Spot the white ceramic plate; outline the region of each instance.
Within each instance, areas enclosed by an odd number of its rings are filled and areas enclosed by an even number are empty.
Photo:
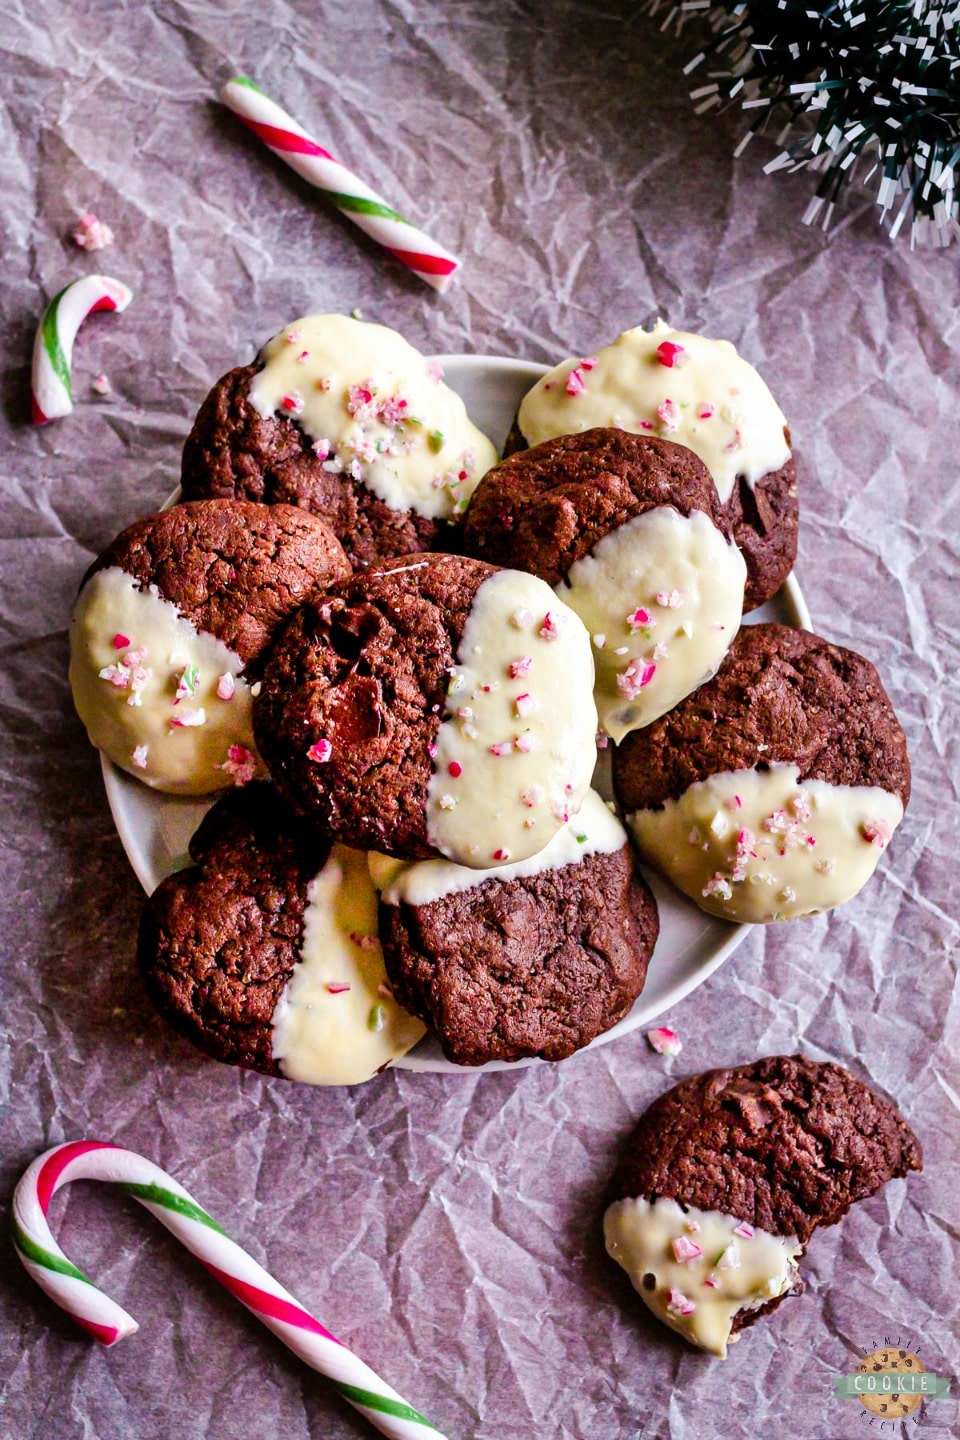
[[[657,876],[647,874],[659,905],[661,929],[643,993],[625,1018],[592,1043],[598,1047],[645,1026],[704,982],[744,939],[749,927],[709,917]],[[174,797],[153,792],[103,758],[102,767],[108,801],[122,844],[143,887],[149,894],[164,877],[188,863],[188,841],[213,800]],[[501,448],[522,396],[547,368],[503,357],[451,355],[437,357],[444,368],[446,382],[461,395],[474,422]],[[799,586],[792,575],[774,600],[751,614],[748,621],[773,620],[809,629],[811,620]],[[427,1037],[415,1050],[395,1063],[396,1067],[420,1072],[475,1073],[446,1061],[433,1037]],[[515,1063],[491,1062],[483,1069],[496,1070],[543,1062],[529,1060]],[[597,775],[598,788],[610,792],[604,776]]]

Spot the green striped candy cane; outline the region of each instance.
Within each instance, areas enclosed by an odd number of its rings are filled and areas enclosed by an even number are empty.
[[[132,298],[132,292],[125,284],[108,276],[88,275],[65,286],[47,306],[36,333],[32,361],[32,420],[37,425],[70,414],[73,408],[71,370],[73,345],[80,326],[89,314],[99,311],[124,311]]]

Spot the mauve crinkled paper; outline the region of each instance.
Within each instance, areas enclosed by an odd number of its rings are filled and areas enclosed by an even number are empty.
[[[10,0],[0,17],[4,84],[0,188],[6,246],[3,285],[3,726],[3,1203],[25,1165],[47,1145],[86,1136],[113,1139],[164,1165],[285,1285],[453,1440],[805,1437],[844,1440],[881,1430],[831,1383],[886,1337],[908,1344],[941,1376],[958,1372],[956,1239],[960,1218],[958,1013],[951,996],[957,933],[958,599],[960,339],[957,252],[911,251],[879,232],[870,194],[850,194],[831,237],[800,224],[811,177],[762,174],[774,146],[758,140],[736,161],[737,117],[694,115],[681,68],[691,49],[623,0],[603,5],[357,0],[352,4]],[[218,1066],[175,1037],[150,1009],[133,961],[142,896],[110,820],[96,759],[73,712],[66,681],[66,619],[83,570],[116,531],[160,504],[176,484],[181,443],[210,384],[301,313],[358,308],[427,351],[514,355],[540,362],[591,352],[628,326],[655,318],[732,339],[763,372],[789,417],[803,480],[799,575],[818,631],[876,662],[909,736],[914,799],[873,883],[837,913],[752,933],[704,985],[662,1017],[684,1040],[678,1057],[656,1056],[639,1032],[557,1066],[458,1076],[388,1073],[357,1089],[315,1090]],[[694,1352],[653,1322],[602,1248],[602,1190],[637,1113],[680,1076],[794,1050],[843,1063],[897,1102],[925,1146],[925,1172],[895,1182],[811,1242],[803,1294],[747,1333],[724,1363]],[[0,1435],[18,1440],[341,1440],[374,1432],[243,1310],[139,1208],[91,1185],[74,1185],[53,1204],[53,1227],[66,1252],[141,1321],[141,1333],[108,1352],[88,1340],[31,1285],[4,1244]],[[215,99],[235,72],[249,74],[390,202],[465,260],[460,280],[443,298],[394,263],[265,150]],[[28,425],[31,336],[47,299],[70,279],[96,270],[117,276],[136,292],[125,315],[96,317],[81,333],[74,356],[75,413],[39,430]],[[69,240],[79,214],[90,209],[116,232],[112,249],[87,255]],[[956,1398],[931,1400],[902,1433],[955,1434]]]

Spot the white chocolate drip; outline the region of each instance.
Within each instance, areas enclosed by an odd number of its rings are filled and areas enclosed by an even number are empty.
[[[593,699],[594,677],[589,638],[579,618],[540,579],[519,571],[499,570],[480,585],[465,624],[448,689],[445,717],[439,729],[427,801],[427,826],[430,843],[450,860],[477,869],[523,860],[540,851],[579,809],[590,783],[595,761],[596,708]]]
[[[264,365],[251,382],[249,401],[264,418],[279,414],[296,420],[311,439],[326,470],[347,474],[396,511],[412,510],[425,517],[449,519],[462,511],[481,477],[498,459],[492,443],[469,421],[462,399],[439,379],[443,372],[393,330],[340,315],[320,315],[295,320],[266,344],[261,355]]]
[[[483,871],[438,859],[403,864],[399,867],[387,857],[369,856],[374,882],[381,881],[383,903],[390,905],[424,906],[451,894],[464,892],[490,881],[507,881],[535,876],[544,872],[578,864],[590,855],[616,852],[628,843],[626,831],[596,792],[589,790],[576,817],[565,825],[541,851],[519,862],[495,867]]]
[[[377,898],[364,853],[335,844],[322,870],[310,884],[304,916],[300,958],[273,1014],[273,1055],[287,1078],[315,1085],[350,1085],[366,1081],[417,1043],[426,1032],[423,1024],[398,1006],[389,989],[378,935]]]
[[[556,592],[580,615],[593,639],[596,674],[595,696],[601,725],[617,743],[630,731],[651,723],[715,673],[740,625],[746,570],[741,553],[700,510],[685,517],[671,507],[659,507],[631,519],[602,538],[588,555],[575,562]]]
[[[733,1320],[740,1311],[755,1309],[791,1290],[802,1247],[796,1238],[773,1235],[720,1212],[681,1207],[675,1200],[661,1197],[651,1203],[644,1198],[620,1200],[609,1207],[603,1219],[607,1252],[624,1268],[642,1299],[655,1316],[693,1344],[725,1359]]]
[[[752,923],[790,919],[826,910],[854,896],[872,875],[883,850],[904,813],[900,798],[881,788],[839,786],[816,780],[799,780],[798,766],[774,765],[767,770],[753,769],[720,773],[690,786],[677,800],[668,800],[661,810],[639,810],[627,818],[642,856],[706,911],[734,921]]]
[[[729,499],[739,474],[752,486],[769,473],[779,470],[790,457],[785,418],[758,372],[739,356],[732,343],[675,330],[659,319],[651,332],[633,327],[592,357],[565,360],[537,382],[521,403],[518,420],[528,444],[601,426],[660,436],[691,448],[710,470],[723,503]],[[663,364],[657,350],[665,344],[679,348],[672,365]]]
[[[204,795],[264,774],[253,744],[250,687],[241,675],[243,661],[214,635],[199,630],[153,587],[142,591],[137,580],[116,566],[98,571],[83,588],[75,606],[70,633],[70,679],[75,706],[90,738],[115,764],[155,789],[185,795]]]

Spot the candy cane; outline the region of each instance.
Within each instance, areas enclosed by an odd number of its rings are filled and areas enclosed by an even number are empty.
[[[17,1184],[13,1204],[13,1238],[21,1263],[46,1294],[99,1342],[108,1347],[139,1329],[130,1315],[100,1291],[64,1254],[52,1236],[46,1217],[52,1197],[62,1185],[79,1178],[105,1181],[139,1201],[196,1256],[211,1274],[307,1364],[328,1377],[347,1401],[392,1440],[444,1440],[442,1434],[328,1331],[221,1229],[208,1213],[168,1174],[141,1155],[107,1142],[81,1141],[59,1145],[34,1160]]]
[[[37,425],[68,415],[73,409],[70,368],[74,341],[81,325],[88,315],[99,310],[124,311],[132,298],[132,291],[123,283],[104,275],[88,275],[67,285],[52,300],[43,315],[35,337],[32,366],[32,421]]]
[[[317,143],[293,118],[246,77],[234,77],[221,90],[221,99],[274,153],[323,194],[326,199],[390,253],[439,292],[445,292],[462,262],[424,233],[408,223],[379,196]]]

